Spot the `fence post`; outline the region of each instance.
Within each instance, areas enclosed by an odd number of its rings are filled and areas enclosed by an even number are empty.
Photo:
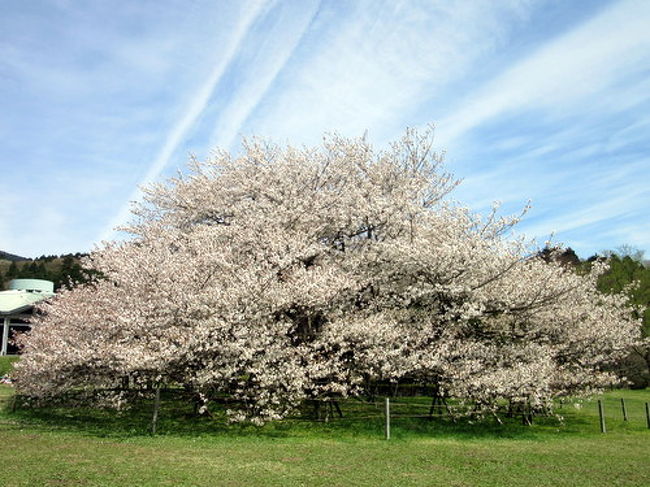
[[[622,407],[623,420],[627,422],[628,420],[628,415],[624,398],[621,398],[621,409]]]
[[[160,385],[158,385],[155,390],[154,407],[152,421],[151,430],[151,434],[154,435],[156,434],[157,425],[159,413],[160,405]]]
[[[390,400],[387,396],[385,399],[385,438],[386,440],[390,440]]]
[[[601,399],[598,399],[598,406],[600,421],[600,427],[601,433],[606,433],[606,430],[605,417],[603,404]]]
[[[647,426],[650,430],[650,406],[648,402],[646,402],[645,405],[646,418]]]

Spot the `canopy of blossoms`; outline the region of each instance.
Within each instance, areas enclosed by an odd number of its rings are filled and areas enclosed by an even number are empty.
[[[260,422],[283,417],[306,399],[331,399],[367,393],[376,382],[410,381],[433,385],[441,396],[472,401],[480,411],[489,411],[504,401],[537,409],[549,408],[555,396],[585,394],[617,380],[607,369],[638,338],[640,326],[623,296],[599,294],[595,286],[599,268],[584,276],[536,257],[537,249],[510,234],[518,218],[476,215],[448,196],[457,183],[443,169],[441,157],[431,150],[432,134],[410,130],[387,151],[377,152],[365,140],[328,136],[318,148],[279,147],[257,139],[245,142],[241,156],[219,152],[206,162],[191,161],[189,173],[146,190],[146,201],[135,208],[128,241],[107,243],[90,255],[87,265],[100,271],[104,279],[63,292],[43,309],[25,344],[25,352],[15,373],[18,392],[46,401],[72,390],[116,390],[100,397],[118,406],[128,399],[117,385],[174,384],[196,393],[205,408],[216,394],[233,398],[230,419]]]

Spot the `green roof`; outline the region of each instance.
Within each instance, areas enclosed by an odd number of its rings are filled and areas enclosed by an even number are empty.
[[[34,306],[35,304],[48,298],[54,296],[52,283],[48,281],[31,279],[17,279],[10,282],[9,286],[10,290],[4,291],[0,291],[0,315],[7,315],[20,313],[28,310]]]

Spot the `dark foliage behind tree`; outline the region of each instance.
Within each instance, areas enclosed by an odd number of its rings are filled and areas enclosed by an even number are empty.
[[[87,254],[76,253],[58,256],[54,255],[42,256],[34,260],[12,261],[5,274],[0,273],[0,282],[4,288],[10,280],[19,278],[32,279],[45,279],[53,282],[55,291],[63,287],[87,282],[96,274],[92,271],[84,270],[81,265],[80,259]]]
[[[608,250],[591,257],[582,265],[588,267],[596,260],[609,259],[610,269],[598,279],[598,287],[601,292],[609,294],[624,292],[630,296],[632,303],[638,307],[637,317],[642,318],[643,324],[643,335],[645,339],[645,345],[633,348],[628,356],[620,365],[620,372],[631,381],[633,387],[641,388],[650,386],[650,270],[643,261],[643,252],[628,245],[624,245],[614,250]]]

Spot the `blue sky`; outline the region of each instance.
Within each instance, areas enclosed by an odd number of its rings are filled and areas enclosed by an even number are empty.
[[[369,138],[380,147],[401,134],[406,127],[435,123],[438,149],[446,151],[449,170],[464,180],[454,197],[479,212],[499,200],[505,213],[517,212],[530,198],[533,206],[519,230],[543,242],[554,232],[554,240],[573,247],[582,257],[626,243],[650,251],[650,5],[647,0],[599,1],[486,0],[338,1],[334,0],[236,1],[164,0],[148,1],[0,0],[0,161],[3,185],[0,194],[0,249],[26,256],[91,250],[96,242],[117,237],[112,229],[128,218],[129,201],[139,199],[138,187],[182,171],[191,152],[204,159],[215,146],[236,151],[240,135],[260,134],[280,142],[316,144],[327,130],[358,137],[368,130]]]

